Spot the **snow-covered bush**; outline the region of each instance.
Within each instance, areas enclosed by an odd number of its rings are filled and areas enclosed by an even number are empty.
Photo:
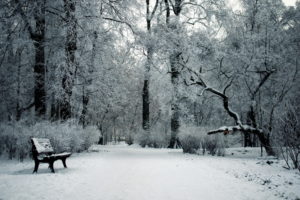
[[[7,157],[11,159],[16,158],[22,160],[30,155],[31,147],[30,138],[35,137],[45,138],[49,138],[56,152],[68,151],[75,152],[80,152],[88,149],[92,144],[97,143],[100,135],[99,131],[94,127],[87,127],[84,129],[80,126],[78,126],[70,121],[63,123],[59,123],[41,122],[34,124],[28,124],[24,122],[6,123],[0,123],[0,155]]]
[[[201,146],[201,136],[196,127],[185,127],[184,129],[182,128],[179,135],[179,139],[184,153],[193,153],[191,154],[197,153]]]
[[[20,124],[16,124],[15,126],[11,124],[0,124],[0,153],[2,156],[6,156],[11,159],[18,157],[21,161],[26,157],[29,155],[31,146],[30,141],[28,140],[29,136],[30,138],[28,130],[24,130]]]
[[[183,150],[184,153],[198,153],[201,149],[204,155],[207,151],[212,155],[224,156],[225,154],[225,144],[222,136],[217,135],[209,136],[208,137],[207,133],[209,129],[205,127],[181,127],[179,135],[179,139],[181,143]]]
[[[214,155],[221,156],[225,156],[225,144],[223,140],[222,140],[220,135],[217,135],[213,136],[207,136],[203,138],[201,144],[204,154],[206,150],[209,151],[210,154],[214,156]]]
[[[162,148],[167,147],[169,142],[169,138],[167,134],[161,132],[156,130],[152,130],[150,133],[143,130],[142,130],[137,134],[135,135],[134,139],[135,143],[139,144],[140,146],[145,147]]]
[[[132,135],[132,133],[128,133],[127,135],[126,133],[125,141],[128,145],[132,145],[134,143],[134,139]]]

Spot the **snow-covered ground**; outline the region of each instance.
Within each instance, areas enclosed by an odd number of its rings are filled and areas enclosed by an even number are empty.
[[[68,169],[64,169],[59,160],[55,164],[56,173],[52,174],[45,163],[41,165],[38,174],[32,174],[33,160],[27,160],[22,163],[15,161],[0,160],[0,200],[20,199],[29,200],[47,199],[52,200],[60,199],[85,200],[209,200],[215,200],[274,199],[300,199],[300,174],[295,170],[287,170],[282,167],[282,161],[270,160],[274,163],[270,165],[266,163],[269,159],[258,158],[259,154],[249,149],[232,149],[228,151],[228,156],[224,157],[201,156],[184,154],[180,150],[140,148],[135,146],[131,147],[124,145],[113,145],[109,146],[95,146],[92,152],[72,155],[67,161]]]

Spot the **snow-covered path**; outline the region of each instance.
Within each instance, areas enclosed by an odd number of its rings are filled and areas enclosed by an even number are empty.
[[[29,160],[23,163],[11,162],[0,163],[0,200],[21,199],[41,199],[104,200],[197,200],[201,199],[208,200],[212,199],[223,200],[228,199],[232,200],[255,199],[283,199],[287,197],[294,199],[299,197],[300,184],[299,175],[294,172],[284,172],[279,168],[255,164],[258,161],[206,156],[198,156],[182,154],[180,150],[158,149],[144,149],[136,147],[121,146],[101,146],[98,152],[76,154],[67,160],[68,169],[64,169],[58,160],[55,164],[56,173],[51,175],[45,164],[40,166],[38,174],[31,174],[34,162]],[[270,183],[261,181],[269,178],[273,177]],[[291,184],[285,184],[284,180],[292,180]],[[273,181],[278,182],[275,188]]]

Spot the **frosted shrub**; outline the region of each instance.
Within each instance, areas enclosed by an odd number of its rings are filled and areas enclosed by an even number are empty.
[[[135,135],[134,139],[135,143],[136,143],[143,147],[147,147],[160,148],[167,147],[169,141],[169,137],[165,134],[158,131],[152,130],[150,133],[143,130],[142,130],[137,134]]]
[[[150,143],[149,134],[147,134],[147,132],[143,130],[142,130],[137,134],[136,134],[134,139],[135,143],[139,144],[141,147],[145,147]]]
[[[200,141],[198,137],[191,135],[186,135],[186,136],[181,138],[180,140],[182,147],[184,153],[196,153],[199,148],[200,148]]]
[[[203,153],[204,155],[206,150],[207,151],[212,155],[215,156],[213,155],[221,156],[225,156],[225,144],[223,139],[218,135],[214,135],[216,136],[207,136],[203,138],[201,143],[202,145]]]
[[[134,139],[132,135],[132,133],[127,133],[125,140],[125,141],[128,145],[132,145],[134,143]]]
[[[222,136],[218,135],[208,136],[207,133],[209,129],[210,128],[204,127],[181,127],[179,135],[179,139],[181,143],[183,150],[184,153],[198,153],[201,149],[203,155],[207,152],[212,155],[223,156],[225,155],[225,144],[223,139]]]
[[[197,129],[196,127],[185,127],[183,128],[182,128],[179,135],[179,139],[184,153],[193,153],[191,154],[197,153],[201,146],[201,139],[200,134]]]
[[[31,137],[49,138],[56,152],[70,151],[73,152],[80,152],[88,149],[92,144],[97,143],[100,135],[99,131],[94,127],[87,127],[84,129],[70,121],[63,123],[56,123],[42,122],[31,125],[23,122],[9,123],[3,124],[5,123],[0,123],[0,155],[7,157],[11,159],[16,158],[22,161],[25,158],[30,156],[31,150]]]
[[[164,148],[168,146],[170,137],[166,132],[161,132],[163,131],[159,130],[159,127],[157,127],[153,129],[150,135],[150,145],[149,145],[150,147],[159,148]]]
[[[83,133],[83,149],[86,150],[91,146],[94,144],[98,143],[100,135],[99,130],[98,131],[97,127],[93,126],[89,126],[84,129],[82,133]]]
[[[23,161],[23,159],[29,155],[31,146],[29,139],[28,141],[29,136],[29,132],[27,130],[23,130],[23,128],[20,124],[16,124],[15,126],[12,124],[0,124],[0,155],[8,157],[10,159],[17,158],[22,161]]]

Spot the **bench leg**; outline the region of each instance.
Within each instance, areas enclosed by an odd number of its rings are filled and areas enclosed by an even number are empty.
[[[63,164],[64,168],[67,168],[66,162],[66,158],[63,158],[61,159]]]
[[[35,160],[35,165],[33,173],[37,173],[39,165],[39,161]]]
[[[52,173],[55,173],[54,168],[54,160],[50,160],[49,163],[49,167]]]

